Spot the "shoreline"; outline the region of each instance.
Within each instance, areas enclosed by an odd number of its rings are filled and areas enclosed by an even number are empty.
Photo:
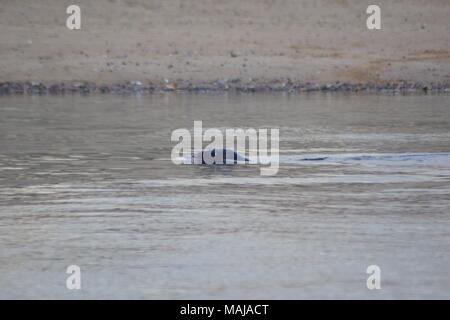
[[[11,95],[53,95],[74,93],[89,94],[99,93],[104,94],[156,93],[167,92],[193,92],[197,93],[220,92],[239,92],[243,93],[274,92],[299,93],[318,92],[336,92],[403,93],[409,92],[413,93],[444,92],[450,92],[450,81],[438,82],[415,82],[402,80],[358,83],[336,81],[331,83],[315,83],[292,80],[288,78],[268,80],[249,79],[245,81],[241,79],[228,79],[200,82],[183,80],[173,81],[166,80],[159,82],[151,82],[129,81],[110,84],[104,84],[87,81],[75,81],[54,83],[37,81],[20,81],[0,82],[0,96]]]

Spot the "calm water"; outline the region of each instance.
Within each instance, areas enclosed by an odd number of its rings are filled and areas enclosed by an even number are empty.
[[[448,95],[434,96],[313,95],[307,96],[267,95],[208,95],[169,94],[148,96],[0,97],[0,298],[343,298],[450,298],[450,100]],[[280,172],[274,177],[260,177],[258,166],[212,167],[187,165],[175,166],[170,160],[172,130],[179,128],[193,129],[193,120],[203,120],[203,127],[276,127],[280,129]],[[80,265],[82,272],[82,291],[66,290],[66,267],[72,264]],[[368,290],[366,268],[374,263],[381,268],[381,290]]]

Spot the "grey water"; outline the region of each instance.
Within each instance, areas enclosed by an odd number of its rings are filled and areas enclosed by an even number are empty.
[[[74,299],[85,298],[190,299],[273,299],[336,298],[341,299],[450,298],[450,101],[448,95],[246,94],[168,94],[135,96],[103,95],[81,96],[0,96],[0,298]],[[194,120],[203,120],[203,128],[280,128],[280,169],[276,176],[261,176],[257,164],[219,167],[174,164],[169,160],[174,143],[170,140],[172,131],[178,128],[192,129]],[[81,270],[81,290],[67,290],[68,265],[78,265]],[[369,290],[366,285],[369,265],[378,265],[381,271],[381,289]]]

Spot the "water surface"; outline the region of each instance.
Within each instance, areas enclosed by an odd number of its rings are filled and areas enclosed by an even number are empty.
[[[118,96],[110,95],[47,97],[0,97],[0,298],[215,298],[294,299],[307,298],[450,298],[450,105],[448,95],[393,96],[383,95],[308,95],[157,94],[148,96]],[[204,128],[255,128],[272,127],[280,129],[280,171],[275,177],[261,177],[258,166],[211,167],[187,165],[175,166],[170,160],[172,130],[179,128],[193,129],[193,120],[202,120]],[[82,291],[68,291],[65,286],[67,265],[78,264],[82,271]],[[366,267],[377,264],[382,271],[382,290],[367,290]]]

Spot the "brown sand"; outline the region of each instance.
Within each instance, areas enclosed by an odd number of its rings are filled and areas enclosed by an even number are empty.
[[[337,81],[362,82],[404,79],[408,81],[450,81],[450,0],[405,0],[377,1],[381,8],[382,18],[382,30],[367,30],[366,25],[366,8],[371,2],[352,0],[316,1],[274,0],[73,0],[68,1],[54,0],[24,1],[2,0],[0,8],[0,81],[93,81],[97,83],[111,83],[138,80],[143,82],[181,79],[196,82],[235,78],[243,79],[254,78],[270,80],[285,77],[302,81],[324,83]],[[82,11],[82,29],[71,31],[66,28],[66,7],[71,4],[79,4]]]

